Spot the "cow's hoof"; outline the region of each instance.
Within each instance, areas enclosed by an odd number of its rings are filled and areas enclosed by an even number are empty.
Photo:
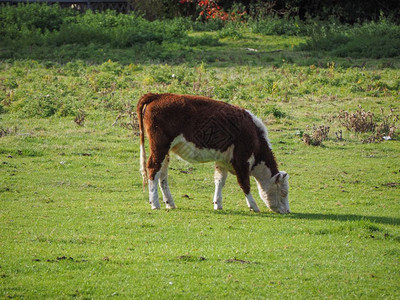
[[[215,202],[214,206],[214,210],[222,210],[223,209],[222,205],[216,204]]]

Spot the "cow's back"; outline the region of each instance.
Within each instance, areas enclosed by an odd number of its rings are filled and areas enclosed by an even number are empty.
[[[151,102],[146,109],[145,120],[149,123],[153,130],[161,130],[166,135],[173,139],[182,134],[187,141],[191,142],[200,148],[205,148],[217,150],[221,152],[226,151],[228,147],[236,142],[238,138],[255,135],[255,127],[249,115],[244,109],[222,102],[199,96],[164,94],[160,94],[156,101]]]

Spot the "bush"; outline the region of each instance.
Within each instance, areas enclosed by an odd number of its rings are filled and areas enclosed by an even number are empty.
[[[287,18],[289,17],[282,18],[275,16],[266,16],[266,17],[257,21],[250,22],[250,26],[253,32],[266,35],[291,35],[289,36],[298,35],[304,35],[306,32],[304,23],[297,18]]]
[[[233,22],[229,22],[219,31],[218,36],[220,38],[224,38],[229,37],[236,40],[243,38],[244,36],[242,32],[242,28],[240,28],[239,23]]]
[[[184,28],[180,26],[180,22],[168,21],[163,22],[159,21],[150,22],[132,13],[128,15],[118,14],[113,11],[109,11],[99,14],[88,11],[85,14],[77,16],[76,18],[70,19],[68,23],[64,23],[59,32],[48,40],[55,43],[56,45],[73,43],[86,45],[90,43],[101,44],[107,44],[119,48],[129,47],[139,43],[154,42],[160,44],[165,40],[178,40],[182,38],[186,35]]]
[[[225,22],[219,19],[210,19],[205,22],[197,21],[192,23],[191,28],[192,26],[192,30],[197,31],[216,31],[220,30],[225,26]]]
[[[390,22],[385,19],[382,19],[378,22],[365,23],[361,25],[355,25],[351,27],[340,25],[336,27],[333,26],[316,28],[311,37],[305,44],[299,46],[303,50],[320,51],[328,51],[333,55],[344,57],[350,56],[353,57],[379,58],[400,56],[400,26]]]
[[[95,13],[89,10],[82,14],[78,14],[68,9],[61,9],[58,5],[53,6],[34,4],[26,4],[15,7],[7,6],[0,6],[0,31],[1,37],[6,43],[15,47],[35,45],[51,45],[58,46],[66,44],[80,44],[84,45],[95,44],[109,44],[114,47],[119,48],[129,47],[138,44],[144,44],[148,42],[153,42],[160,44],[164,41],[178,41],[187,36],[186,29],[189,25],[184,19],[180,18],[172,20],[150,22],[135,14],[119,14],[114,11],[108,11],[101,13]]]
[[[0,33],[3,35],[12,33],[14,34],[23,29],[34,30],[38,29],[43,33],[47,31],[58,31],[66,18],[77,15],[77,13],[70,9],[61,8],[59,5],[51,5],[34,3],[32,4],[18,4],[18,6],[6,6],[2,5],[0,8]]]

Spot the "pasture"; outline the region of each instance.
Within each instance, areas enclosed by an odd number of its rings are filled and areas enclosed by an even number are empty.
[[[153,49],[148,57],[126,48],[85,46],[50,48],[25,48],[13,56],[6,46],[1,47],[0,83],[0,298],[50,298],[184,299],[193,298],[266,299],[273,298],[396,299],[400,285],[400,159],[399,122],[396,116],[400,114],[400,62],[398,58],[364,58],[338,57],[322,52],[318,54],[297,48],[307,37],[273,36],[249,33],[223,35],[223,31],[191,32],[187,36],[214,41],[186,47],[170,43],[167,57]],[[172,156],[169,180],[177,209],[151,211],[139,171],[139,142],[134,114],[130,114],[140,96],[147,92],[169,92],[205,95],[249,109],[266,122],[272,146],[281,170],[289,172],[291,215],[280,215],[270,212],[258,197],[254,181],[251,189],[262,212],[250,212],[234,176],[229,175],[224,191],[224,211],[213,211],[213,164],[190,164]],[[359,116],[372,112],[374,129],[364,132],[354,132],[343,110]],[[326,133],[318,147],[304,142],[305,133],[317,140],[319,127]],[[389,141],[381,139],[389,132],[379,131],[386,123],[397,128]]]

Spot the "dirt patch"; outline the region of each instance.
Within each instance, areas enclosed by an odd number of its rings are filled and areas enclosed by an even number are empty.
[[[384,186],[393,188],[397,188],[400,184],[399,182],[388,182],[390,183],[381,184]]]
[[[176,257],[180,260],[187,261],[193,261],[191,262],[198,261],[202,261],[206,260],[206,258],[202,256],[198,257],[189,255],[184,255]]]
[[[55,259],[47,259],[44,261],[49,262],[54,262],[67,261],[79,263],[82,262],[86,262],[88,261],[83,259],[81,260],[75,260],[75,259],[71,257],[61,256],[62,257],[58,257]],[[35,258],[31,260],[35,262],[40,262],[43,260],[36,258]]]
[[[235,258],[231,259],[229,259],[224,262],[231,263],[235,263],[246,264],[250,264],[253,262],[248,261]]]

